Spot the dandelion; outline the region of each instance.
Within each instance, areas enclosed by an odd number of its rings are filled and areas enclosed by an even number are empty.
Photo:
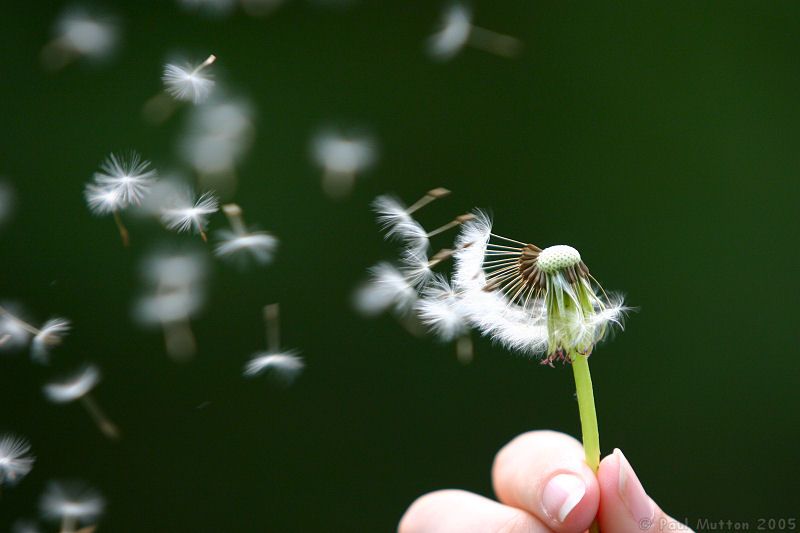
[[[445,61],[455,56],[464,46],[469,45],[497,55],[508,57],[515,55],[521,46],[520,41],[513,37],[500,34],[472,24],[472,13],[465,5],[457,3],[449,6],[443,11],[441,29],[430,37],[427,43],[428,51],[434,59]]]
[[[79,400],[99,429],[105,436],[111,439],[119,439],[119,429],[112,423],[101,409],[90,393],[100,381],[101,377],[99,369],[93,365],[86,365],[74,374],[64,379],[50,383],[44,386],[43,391],[47,399],[55,403],[68,403]]]
[[[94,60],[100,60],[110,55],[119,40],[119,30],[115,19],[107,14],[92,12],[80,7],[72,7],[64,11],[58,19],[55,26],[55,37],[42,48],[41,58],[45,67],[51,70],[57,70],[82,57]]]
[[[170,207],[165,207],[161,213],[161,221],[168,229],[177,231],[179,233],[193,231],[201,236],[204,242],[208,241],[206,230],[209,216],[219,211],[219,201],[213,192],[205,192],[195,199],[195,193],[188,189],[183,196],[176,199]]]
[[[373,165],[377,157],[376,143],[372,137],[364,134],[347,133],[325,130],[317,134],[312,140],[312,154],[315,161],[324,171],[322,184],[324,192],[331,198],[339,199],[349,195],[353,187],[356,175]]]
[[[552,365],[555,360],[571,364],[574,374],[587,464],[596,471],[599,464],[599,439],[588,360],[596,344],[609,334],[614,326],[621,327],[626,308],[621,296],[607,293],[590,273],[577,250],[570,246],[558,245],[544,248],[491,233],[491,221],[484,213],[478,212],[475,219],[465,225],[457,241],[462,247],[457,257],[454,279],[462,294],[465,310],[473,324],[486,334],[512,348],[544,356],[543,362]]]
[[[103,513],[105,506],[105,500],[97,490],[79,481],[50,481],[47,486],[45,491],[40,500],[40,508],[43,515],[46,519],[61,522],[61,533],[75,533],[79,524],[90,524],[95,522]]]
[[[196,351],[196,342],[191,325],[191,317],[201,310],[204,302],[204,289],[207,272],[207,264],[204,256],[194,252],[174,252],[158,253],[145,258],[142,274],[148,285],[146,293],[139,298],[135,305],[134,315],[141,324],[161,326],[164,334],[165,349],[170,357],[177,361],[185,361],[193,357]]]
[[[279,240],[269,233],[250,230],[245,226],[242,216],[242,209],[236,204],[226,204],[221,207],[229,221],[231,230],[219,230],[216,234],[219,241],[214,250],[215,255],[224,259],[239,260],[243,263],[250,259],[259,264],[267,264],[271,262]]]
[[[30,454],[30,444],[26,439],[10,434],[0,435],[0,487],[5,485],[12,486],[18,482],[30,472],[33,466],[35,460],[34,456]]]
[[[49,350],[61,344],[63,337],[71,330],[70,321],[64,318],[55,318],[48,320],[45,324],[38,328],[19,318],[16,311],[11,311],[12,306],[6,307],[0,304],[0,347],[17,347],[27,344],[31,336],[34,336],[31,345],[31,356],[34,361],[41,363],[49,363]]]
[[[285,351],[280,349],[279,304],[271,304],[264,307],[264,316],[267,333],[267,351],[254,354],[244,367],[244,376],[251,377],[267,374],[280,384],[289,385],[296,379],[303,370],[305,365],[302,359],[297,356],[297,352],[292,350]]]
[[[155,182],[157,175],[155,170],[151,168],[150,162],[145,160],[135,150],[124,155],[110,154],[102,163],[99,171],[94,174],[93,181],[86,185],[84,193],[90,211],[97,216],[112,214],[124,246],[129,246],[129,233],[122,221],[120,212],[132,205],[140,205],[142,201],[150,191]]]

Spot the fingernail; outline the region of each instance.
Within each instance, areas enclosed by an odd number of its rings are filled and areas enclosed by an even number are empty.
[[[584,496],[586,492],[586,487],[582,478],[572,474],[559,474],[551,478],[546,485],[542,494],[542,502],[544,509],[548,516],[561,522],[564,522],[566,518]]]
[[[653,502],[646,493],[642,485],[631,466],[623,454],[619,449],[615,449],[613,453],[617,456],[619,464],[618,492],[628,510],[637,524],[651,524],[654,517],[655,509]]]

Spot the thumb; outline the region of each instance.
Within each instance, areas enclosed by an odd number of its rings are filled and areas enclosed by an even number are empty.
[[[653,533],[665,531],[691,532],[690,528],[665,514],[646,493],[642,485],[630,464],[618,448],[611,454],[602,460],[597,474],[601,493],[598,518],[601,531],[620,533],[636,533],[649,532]]]

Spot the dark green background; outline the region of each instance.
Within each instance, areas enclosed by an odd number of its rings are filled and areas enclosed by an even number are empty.
[[[622,448],[655,501],[676,517],[749,520],[797,516],[798,424],[797,199],[800,164],[800,4],[793,2],[476,2],[476,23],[523,39],[525,51],[512,61],[468,49],[448,65],[432,63],[421,44],[439,18],[439,2],[367,1],[342,10],[292,1],[268,19],[209,19],[180,11],[173,2],[107,2],[124,21],[124,43],[115,61],[100,69],[78,64],[52,76],[41,69],[37,58],[61,3],[9,1],[0,22],[0,171],[18,190],[17,217],[0,230],[0,297],[21,301],[38,321],[57,313],[73,319],[75,329],[57,355],[56,371],[87,358],[101,364],[106,378],[95,395],[125,432],[119,444],[105,441],[78,406],[50,406],[39,390],[52,371],[33,366],[25,354],[1,358],[0,426],[29,436],[39,460],[30,476],[0,499],[0,529],[19,516],[32,516],[43,484],[51,477],[82,477],[103,490],[109,504],[102,531],[388,531],[415,496],[437,488],[459,487],[491,495],[489,471],[494,452],[515,435],[537,427],[580,432],[570,370],[547,368],[479,340],[474,365],[459,366],[450,347],[411,337],[389,317],[367,322],[350,309],[349,297],[370,264],[395,252],[376,231],[368,205],[373,196],[391,190],[410,201],[432,186],[445,185],[455,194],[423,213],[428,226],[478,205],[494,211],[497,232],[541,245],[572,243],[608,289],[623,290],[638,308],[626,331],[591,357],[603,453]],[[173,166],[182,116],[157,129],[141,122],[140,105],[158,90],[162,59],[174,49],[218,54],[218,72],[254,101],[259,112],[255,145],[240,169],[241,185],[236,198],[248,218],[282,238],[275,264],[243,273],[216,263],[208,307],[195,324],[200,350],[195,362],[181,366],[166,358],[158,331],[140,330],[130,319],[131,300],[138,294],[137,260],[155,243],[183,241],[152,225],[132,225],[132,248],[123,250],[110,220],[91,217],[82,199],[82,187],[107,152],[134,147],[161,168]],[[319,123],[340,119],[370,126],[381,140],[382,158],[347,201],[332,203],[321,194],[318,172],[307,159],[308,138]],[[260,306],[281,302],[284,341],[301,350],[309,368],[293,388],[283,391],[240,377],[241,364],[264,343]],[[211,229],[224,227],[224,217],[215,217]]]

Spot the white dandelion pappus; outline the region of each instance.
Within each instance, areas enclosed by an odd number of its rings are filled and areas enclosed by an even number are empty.
[[[62,531],[74,531],[78,523],[91,523],[97,520],[103,513],[105,506],[105,500],[98,491],[82,482],[70,480],[71,481],[53,481],[49,482],[40,500],[40,509],[45,519],[62,522]]]
[[[373,165],[377,158],[376,144],[373,138],[365,134],[348,133],[326,130],[317,134],[312,140],[312,155],[316,163],[324,170],[323,181],[323,189],[331,197],[336,199],[346,196],[351,192],[356,175],[364,171]]]
[[[441,29],[429,38],[428,43],[428,49],[430,54],[437,59],[446,60],[451,58],[459,52],[468,42],[472,26],[472,16],[470,10],[465,6],[461,4],[455,4],[446,8],[442,15],[442,20]]]
[[[296,351],[289,351],[276,353],[272,352],[261,352],[254,354],[246,364],[243,373],[246,377],[254,377],[264,374],[268,374],[276,380],[286,384],[291,384],[299,375],[303,370],[305,366],[302,358],[298,357]]]
[[[371,279],[356,292],[354,302],[356,309],[366,316],[375,316],[390,309],[395,313],[401,316],[405,315],[412,310],[417,298],[416,289],[402,272],[392,265],[386,262],[382,262],[370,268]]]
[[[67,403],[75,401],[79,401],[103,434],[110,439],[119,439],[119,430],[108,418],[90,394],[100,381],[101,377],[99,369],[93,365],[85,365],[74,374],[64,379],[46,384],[42,389],[47,399],[55,403]]]
[[[35,461],[35,457],[30,454],[30,444],[26,439],[10,434],[6,434],[0,437],[0,486],[7,485],[11,486],[18,482],[30,472]]]
[[[205,69],[215,62],[216,56],[212,54],[204,61],[198,65],[179,65],[168,63],[164,68],[162,79],[165,85],[165,90],[174,98],[181,101],[190,101],[196,104],[206,101],[214,86],[214,80]]]
[[[100,216],[115,213],[124,207],[121,197],[119,192],[111,188],[90,183],[85,186],[84,195],[90,210],[93,214]]]
[[[11,351],[21,349],[28,345],[32,335],[36,334],[38,330],[23,320],[19,318],[21,311],[16,303],[1,302],[0,307],[0,351]]]
[[[518,39],[474,25],[472,21],[472,13],[464,4],[454,3],[446,8],[443,13],[440,30],[433,34],[427,41],[427,48],[430,56],[437,60],[444,61],[451,59],[456,55],[467,45],[501,56],[508,57],[514,56],[520,50],[521,44]]]
[[[54,318],[49,320],[40,328],[38,333],[34,337],[31,346],[31,356],[35,361],[42,362],[49,362],[49,351],[53,348],[61,344],[63,336],[67,334],[71,328],[71,324],[69,320],[62,318]]]
[[[150,191],[155,182],[157,175],[150,162],[144,159],[135,150],[122,155],[112,153],[101,163],[100,172],[94,173],[94,183],[103,189],[114,192],[117,196],[115,201],[119,203],[119,208],[125,208],[132,204],[139,205],[143,199]]]
[[[41,59],[45,67],[51,70],[57,70],[80,58],[85,58],[91,60],[101,60],[111,55],[118,41],[119,30],[116,19],[106,14],[95,12],[91,12],[83,8],[73,6],[64,11],[58,18],[54,27],[54,38],[44,46],[41,52]]]
[[[44,386],[43,390],[47,398],[54,403],[68,403],[79,399],[87,394],[99,383],[101,376],[98,368],[93,365],[86,365],[76,373],[62,380],[52,382]]]
[[[239,260],[244,264],[246,260],[251,259],[260,264],[267,264],[271,262],[279,240],[269,233],[256,231],[247,228],[243,220],[241,208],[236,204],[227,204],[223,206],[223,211],[228,219],[232,230],[219,230],[215,235],[219,241],[214,250],[215,255],[224,259]]]
[[[469,330],[469,322],[462,306],[460,296],[450,285],[447,279],[441,275],[436,275],[423,291],[422,297],[418,300],[415,307],[422,323],[428,327],[438,339],[447,342],[452,341],[466,334]]]
[[[425,251],[429,245],[429,239],[426,231],[410,214],[414,211],[409,212],[404,206],[399,199],[389,195],[382,195],[374,199],[372,205],[377,221],[386,239],[396,239],[404,243],[414,250]]]
[[[219,201],[213,192],[205,192],[196,199],[193,192],[187,191],[185,195],[179,199],[171,206],[163,209],[161,215],[162,222],[168,229],[177,231],[179,233],[193,231],[201,236],[207,242],[207,236],[205,232],[208,222],[208,218],[219,210]]]

